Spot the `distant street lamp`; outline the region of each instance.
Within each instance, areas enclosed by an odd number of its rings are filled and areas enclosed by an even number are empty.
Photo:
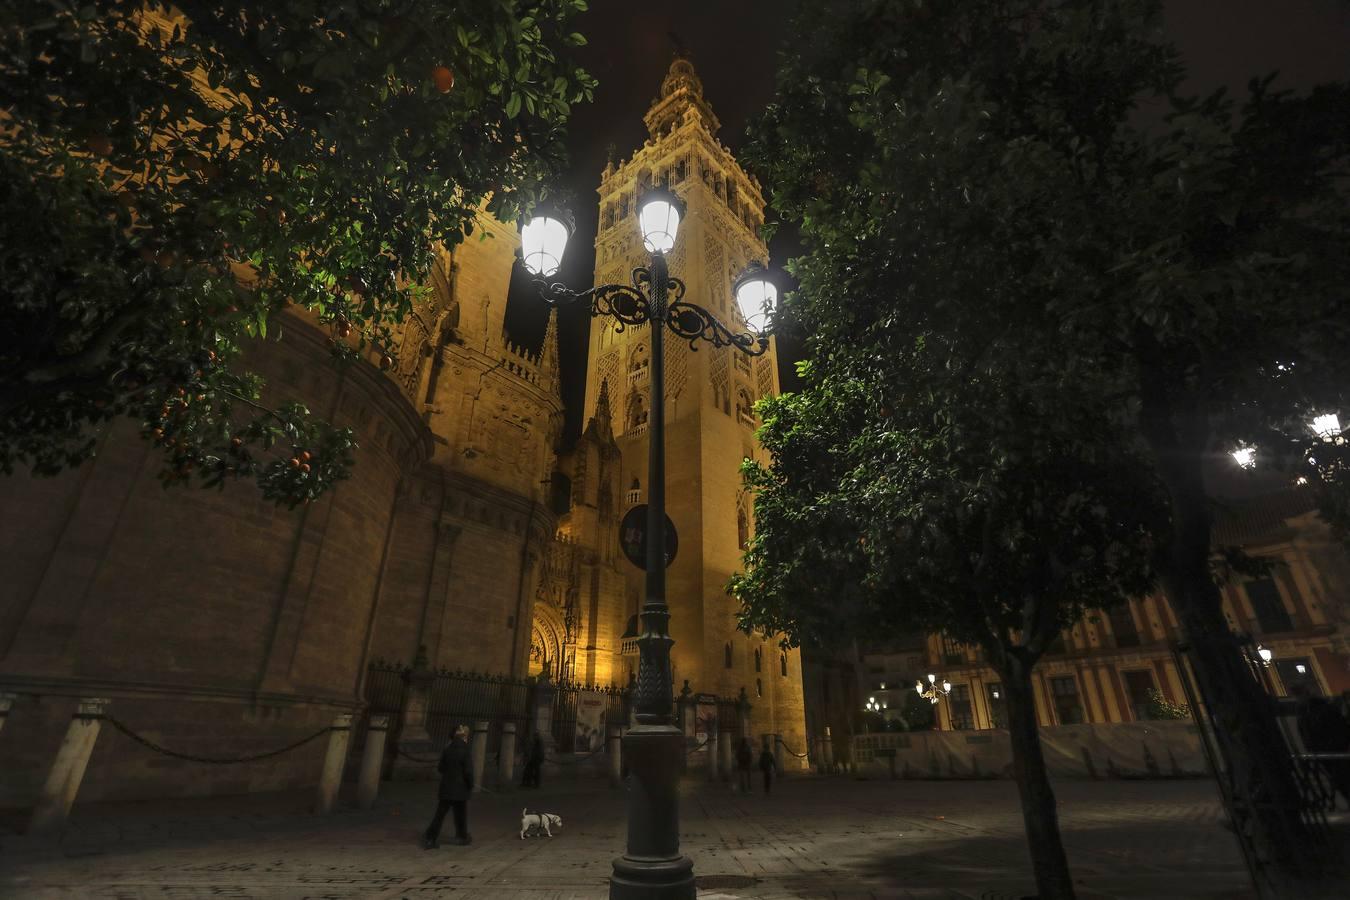
[[[940,699],[950,694],[951,686],[949,681],[943,680],[940,689],[936,683],[936,676],[931,673],[927,676],[929,684],[926,689],[922,681],[916,680],[915,691],[921,698],[929,700],[931,704],[936,705]]]
[[[732,347],[751,356],[763,355],[769,347],[768,327],[776,305],[778,291],[764,266],[753,262],[732,286],[739,310],[750,331],[729,329],[707,309],[684,300],[685,283],[669,275],[665,254],[672,250],[686,209],[682,200],[665,186],[644,191],[637,204],[637,221],[644,245],[651,255],[649,266],[633,269],[632,285],[604,284],[579,293],[545,280],[557,272],[573,226],[570,214],[538,207],[521,229],[521,259],[545,301],[553,305],[588,301],[592,315],[614,317],[616,329],[652,323],[650,364],[651,394],[645,591],[634,704],[636,724],[623,738],[623,750],[632,778],[627,800],[628,822],[627,852],[613,863],[610,898],[695,898],[693,862],[680,854],[677,786],[684,750],[683,733],[674,725],[668,606],[666,600],[664,437],[664,325],[682,340]]]

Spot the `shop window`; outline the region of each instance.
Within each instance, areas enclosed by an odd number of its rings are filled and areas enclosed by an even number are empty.
[[[992,728],[1007,728],[1006,701],[1001,683],[987,684],[986,688]]]
[[[1287,694],[1291,696],[1323,696],[1323,692],[1313,672],[1309,658],[1292,658],[1283,660],[1276,660],[1274,665]]]
[[[1148,694],[1155,689],[1155,682],[1152,674],[1149,670],[1123,671],[1127,697],[1135,720],[1144,721],[1152,718],[1152,712]]]
[[[1278,586],[1272,578],[1267,577],[1247,582],[1243,586],[1250,601],[1261,631],[1264,634],[1293,631],[1293,625],[1280,593]]]
[[[1127,601],[1108,610],[1108,616],[1116,647],[1121,648],[1136,647],[1140,645],[1140,637],[1129,605]]]
[[[969,684],[954,684],[948,697],[950,718],[952,730],[974,730],[974,724],[970,689]]]
[[[959,666],[965,664],[966,660],[964,651],[961,644],[944,634],[941,639],[944,665],[949,666]]]
[[[1073,676],[1051,677],[1049,682],[1057,719],[1060,724],[1078,724],[1084,721],[1083,709],[1080,700],[1076,681]]]

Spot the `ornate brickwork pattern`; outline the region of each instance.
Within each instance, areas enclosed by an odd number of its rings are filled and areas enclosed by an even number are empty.
[[[621,391],[626,381],[619,378],[619,352],[616,348],[610,350],[603,355],[597,364],[595,382],[598,391],[598,385],[608,381],[610,388],[612,401],[616,391]]]
[[[772,395],[772,374],[770,366],[771,364],[768,359],[761,358],[756,361],[756,369],[758,393],[758,397],[761,399]]]
[[[723,348],[708,347],[699,351],[713,354],[710,369],[710,379],[713,389],[713,402],[726,414],[730,414],[728,374],[728,360],[727,351]]]
[[[665,374],[667,397],[672,400],[680,397],[687,382],[689,355],[693,352],[686,341],[676,340],[666,345],[667,349],[666,360],[667,369]]]
[[[704,254],[705,272],[712,274],[721,271],[724,265],[723,244],[711,230],[705,235],[704,244]],[[726,313],[726,304],[724,290],[720,287],[716,286],[711,289],[713,295],[708,299],[713,308],[720,313]],[[718,282],[714,274],[711,280],[715,286]]]

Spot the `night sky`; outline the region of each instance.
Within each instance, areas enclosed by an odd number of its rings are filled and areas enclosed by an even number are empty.
[[[642,120],[670,64],[677,38],[685,47],[704,85],[705,94],[723,124],[718,136],[734,153],[743,145],[746,122],[771,99],[776,50],[787,37],[790,2],[759,0],[688,0],[679,4],[636,3],[631,0],[593,0],[576,25],[590,43],[578,51],[579,61],[599,81],[593,104],[575,107],[570,129],[571,166],[561,181],[574,192],[577,227],[558,277],[576,290],[592,286],[593,244],[597,221],[596,190],[610,143],[620,159],[629,157],[648,135]],[[1277,86],[1304,88],[1320,82],[1350,79],[1350,0],[1169,0],[1165,4],[1165,29],[1181,50],[1190,71],[1189,91],[1200,93],[1222,86],[1240,97],[1250,77],[1280,70]],[[589,321],[585,311],[576,307],[559,314],[564,399],[568,409],[565,443],[580,432]],[[541,342],[547,309],[518,272],[509,295],[507,326],[513,340],[533,348]],[[790,365],[800,345],[791,334],[780,338],[780,368],[785,388],[792,384]],[[794,249],[788,236],[771,245],[772,264],[780,265]]]

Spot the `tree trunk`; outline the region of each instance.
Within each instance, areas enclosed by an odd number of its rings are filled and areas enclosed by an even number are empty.
[[[1209,442],[1208,422],[1203,410],[1178,411],[1169,403],[1155,413],[1148,430],[1159,472],[1168,491],[1172,515],[1171,539],[1159,551],[1161,583],[1187,640],[1202,699],[1213,722],[1216,742],[1224,767],[1224,799],[1233,829],[1254,859],[1253,877],[1284,881],[1315,873],[1315,840],[1301,816],[1302,800],[1293,772],[1293,762],[1278,725],[1271,699],[1255,678],[1223,612],[1222,597],[1211,572],[1211,522],[1202,471],[1203,453]]]
[[[1029,851],[1040,900],[1072,900],[1075,895],[1058,824],[1056,801],[1049,779],[1040,743],[1029,663],[1010,657],[1002,672],[1015,778],[1019,793]]]

